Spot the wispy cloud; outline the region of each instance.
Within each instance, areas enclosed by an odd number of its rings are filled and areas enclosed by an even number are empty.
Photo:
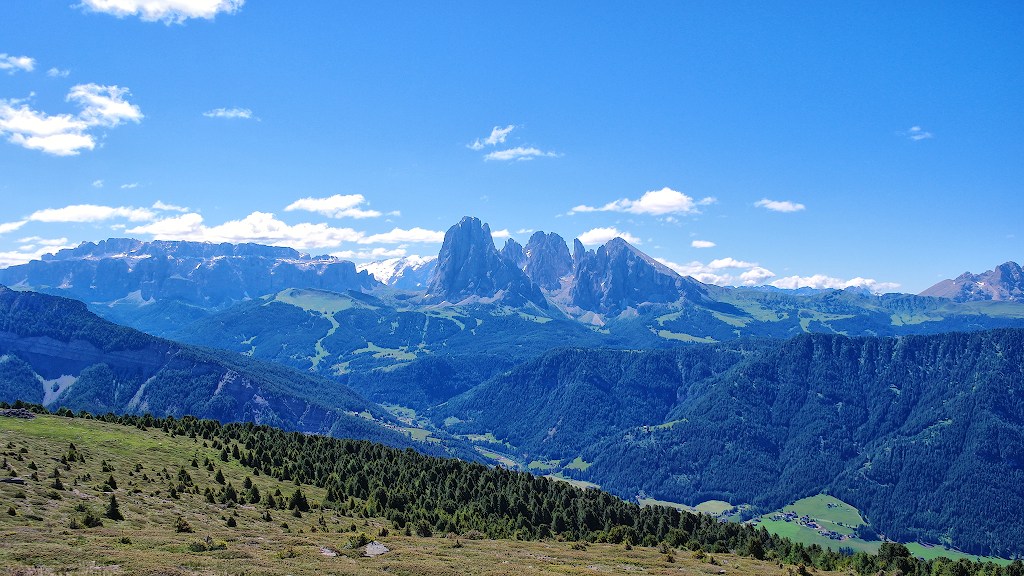
[[[91,11],[107,13],[119,17],[138,15],[143,21],[163,21],[168,24],[173,23],[181,23],[190,18],[201,18],[212,19],[217,13],[222,12],[233,14],[239,10],[244,3],[244,0],[82,0],[81,6]]]
[[[763,284],[766,280],[775,276],[772,272],[753,263],[741,261],[730,258],[715,260],[706,265],[698,261],[694,261],[687,264],[680,265],[662,258],[654,258],[659,262],[667,266],[682,275],[692,277],[703,283],[724,286],[754,286]],[[747,268],[743,273],[736,274],[726,270],[735,270]]]
[[[513,125],[508,125],[506,128],[494,127],[490,135],[484,139],[477,139],[473,142],[467,145],[468,148],[475,150],[480,150],[489,145],[495,145],[499,143],[504,143],[509,132],[510,132],[516,127]]]
[[[27,148],[40,150],[46,153],[61,156],[77,155],[81,149],[94,149],[96,139],[86,131],[95,127],[115,127],[127,121],[138,122],[144,117],[139,108],[124,100],[124,96],[129,93],[127,88],[89,84],[75,85],[66,97],[67,101],[74,102],[83,109],[76,115],[65,114],[51,115],[33,110],[22,100],[0,100],[0,134],[7,134],[9,141]]]
[[[406,256],[407,250],[403,248],[388,249],[380,247],[370,250],[347,250],[338,252],[334,252],[329,255],[340,258],[367,260],[377,260],[387,258],[394,258]]]
[[[484,160],[530,160],[537,157],[557,157],[561,155],[553,152],[545,152],[533,147],[526,148],[520,147],[510,149],[495,151],[485,155]]]
[[[0,223],[0,234],[4,234],[20,229],[23,225],[27,223],[27,220],[23,220],[19,221],[3,223]]]
[[[86,204],[72,205],[56,209],[47,209],[36,211],[28,217],[28,221],[53,222],[96,222],[120,217],[135,222],[152,220],[156,215],[152,210],[146,208],[124,207],[115,207]]]
[[[620,231],[614,227],[608,227],[604,228],[595,228],[581,234],[577,237],[583,245],[599,245],[604,244],[614,238],[618,237],[632,244],[638,245],[642,243],[640,238],[634,236],[627,231]]]
[[[519,230],[518,229],[517,234],[529,234],[535,231],[533,230],[535,229],[527,229],[523,228]]]
[[[933,137],[932,133],[925,131],[924,132],[920,126],[914,126],[904,133],[909,139],[916,141]]]
[[[105,182],[101,179],[94,181],[92,184],[93,187],[99,188],[103,187],[103,182]]]
[[[715,247],[716,245],[714,242],[702,240],[695,240],[691,242],[691,246],[695,248],[706,248]]]
[[[55,67],[54,67],[47,70],[47,75],[51,77],[67,77],[71,70],[61,70]]]
[[[17,242],[23,244],[37,244],[45,246],[58,246],[67,244],[68,240],[67,238],[53,239],[47,239],[36,236],[29,237],[18,239]]]
[[[214,109],[203,113],[203,116],[219,118],[238,118],[249,119],[253,117],[253,112],[249,109],[235,107],[230,109],[222,108]]]
[[[366,202],[364,196],[360,194],[351,195],[335,195],[325,198],[317,198],[309,197],[297,200],[286,207],[285,211],[303,210],[322,214],[329,217],[336,218],[348,217],[357,218],[380,217],[382,213],[375,210],[363,210],[355,207]]]
[[[23,250],[4,252],[0,252],[0,268],[23,264],[33,260],[38,260],[43,254],[51,254],[66,248],[74,248],[70,245],[48,245],[33,250],[34,246]]]
[[[123,184],[119,187],[122,189],[130,189],[135,188],[139,185],[138,184],[137,182],[128,184]]]
[[[772,286],[785,289],[794,289],[805,287],[820,289],[842,289],[852,287],[864,288],[874,293],[882,293],[890,291],[900,286],[900,283],[886,282],[879,282],[873,279],[867,279],[860,277],[849,280],[831,277],[821,274],[817,274],[809,277],[792,276],[779,279],[771,283]]]
[[[9,74],[13,74],[18,71],[33,71],[35,64],[35,60],[32,58],[24,56],[17,57],[13,56],[8,56],[5,52],[0,55],[0,70],[6,70]]]
[[[792,212],[804,210],[805,206],[802,204],[796,203],[789,201],[775,201],[765,198],[753,204],[758,207],[763,207],[769,210],[781,212]]]
[[[153,204],[152,208],[157,210],[168,211],[188,212],[189,208],[164,203],[159,200]]]
[[[579,212],[612,211],[639,214],[661,215],[673,213],[684,214],[698,211],[697,206],[706,205],[716,202],[715,197],[707,197],[700,200],[696,200],[682,193],[666,187],[660,190],[646,192],[640,199],[632,200],[623,198],[609,203],[601,207],[593,207],[585,205],[576,206],[570,211],[569,215]]]
[[[357,241],[362,244],[384,243],[385,244],[408,243],[443,243],[445,233],[441,231],[434,231],[415,227],[408,230],[404,230],[400,228],[395,228],[389,232],[371,235]]]

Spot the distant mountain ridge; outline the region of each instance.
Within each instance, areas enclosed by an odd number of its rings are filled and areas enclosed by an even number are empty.
[[[431,256],[425,257],[413,255],[399,258],[394,258],[359,264],[355,267],[360,272],[365,271],[372,275],[375,279],[385,285],[408,290],[424,290],[432,277],[437,263],[437,256]]]
[[[0,269],[0,284],[11,286],[46,287],[88,302],[108,302],[133,296],[142,301],[172,299],[207,308],[218,308],[290,287],[315,288],[342,291],[350,289],[370,289],[380,285],[369,273],[357,271],[352,262],[328,256],[311,257],[291,248],[249,244],[219,244],[178,241],[159,241],[147,242],[124,238],[113,238],[98,243],[84,242],[74,249],[65,249],[36,261]]]
[[[1015,262],[1009,261],[983,273],[977,274],[965,272],[953,280],[944,280],[921,292],[920,296],[927,296],[947,298],[957,302],[964,302],[988,300],[1001,301],[1024,302],[1024,270]]]

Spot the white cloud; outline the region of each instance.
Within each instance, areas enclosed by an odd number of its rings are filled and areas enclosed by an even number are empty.
[[[792,212],[804,210],[805,206],[802,204],[796,203],[789,201],[773,201],[765,198],[753,204],[758,207],[763,207],[769,210],[783,212]]]
[[[523,228],[519,230],[518,229],[517,234],[529,234],[535,231],[533,230],[535,229],[527,229]]]
[[[511,234],[507,228],[503,230],[493,231],[492,234],[492,238],[510,238]]]
[[[138,15],[143,21],[156,21],[161,20],[168,24],[173,22],[180,23],[189,18],[202,18],[211,19],[219,12],[233,14],[239,10],[243,4],[245,0],[82,0],[81,6],[96,12],[103,12],[119,17]]]
[[[48,246],[58,246],[67,244],[68,240],[67,238],[53,239],[46,239],[36,236],[28,237],[17,240],[18,243],[33,243]]]
[[[174,205],[166,204],[159,200],[153,204],[152,208],[158,210],[171,211],[186,212],[190,211],[188,207],[183,207]]]
[[[381,213],[374,210],[363,210],[355,207],[366,202],[365,198],[361,194],[341,195],[336,195],[325,198],[304,198],[296,201],[286,207],[284,211],[302,210],[319,213],[332,218],[352,217],[356,218],[379,217]]]
[[[137,181],[136,183],[127,184],[123,184],[119,187],[122,189],[127,189],[136,188],[138,185]]]
[[[398,243],[443,243],[445,232],[428,230],[417,227],[408,230],[404,230],[399,228],[395,228],[391,231],[386,233],[372,235],[358,240],[360,244],[383,243],[387,243],[391,244]]]
[[[677,264],[661,258],[654,258],[659,262],[667,266],[682,275],[692,277],[703,283],[724,286],[754,286],[762,284],[768,279],[776,276],[772,272],[755,264],[728,258],[713,261],[707,265],[694,261],[684,265]],[[738,275],[731,273],[722,273],[722,270],[731,268],[739,269],[750,268]]]
[[[35,60],[31,58],[24,56],[17,57],[13,56],[8,56],[6,53],[0,54],[0,70],[7,70],[9,74],[14,74],[17,70],[32,71],[35,65]]]
[[[714,242],[702,240],[695,240],[691,242],[691,246],[695,248],[706,248],[715,247],[716,245]]]
[[[99,188],[103,187],[103,182],[105,182],[101,179],[93,182],[92,185],[94,187]]]
[[[735,268],[753,268],[759,265],[756,263],[752,263],[736,260],[730,257],[714,260],[707,265],[712,269]]]
[[[4,268],[16,265],[24,264],[30,261],[39,259],[42,255],[54,253],[62,249],[75,247],[70,245],[53,245],[51,246],[44,246],[34,250],[24,250],[5,252],[0,252],[0,268]]]
[[[933,134],[929,132],[923,131],[920,126],[914,126],[908,131],[904,133],[910,139],[917,141],[923,139],[932,138]]]
[[[900,283],[884,282],[878,282],[873,279],[867,279],[859,277],[849,280],[839,279],[820,274],[807,277],[793,276],[779,279],[771,283],[772,286],[785,289],[794,289],[805,287],[820,289],[841,289],[852,287],[864,288],[874,293],[883,293],[899,287]]]
[[[356,251],[348,250],[332,253],[329,255],[340,258],[367,260],[374,260],[388,258],[404,257],[407,253],[406,249],[402,248],[389,249],[378,247],[369,251],[365,250]]]
[[[155,213],[146,208],[100,206],[88,204],[72,205],[57,209],[47,209],[34,212],[27,219],[31,221],[50,222],[94,222],[119,217],[127,218],[134,222],[147,221],[155,218]]]
[[[490,136],[482,140],[478,138],[472,143],[466,146],[474,150],[480,150],[489,145],[495,145],[499,143],[504,143],[508,133],[514,129],[515,125],[510,125],[503,129],[497,126],[494,127]]]
[[[646,214],[659,215],[673,213],[683,214],[697,211],[697,206],[714,203],[716,199],[710,196],[698,201],[682,193],[666,187],[660,190],[646,192],[639,200],[620,199],[609,203],[602,207],[593,207],[582,205],[573,208],[568,214],[579,212],[613,211],[637,214]]]
[[[517,147],[512,149],[497,151],[485,155],[484,160],[530,160],[536,157],[556,157],[560,155],[553,152],[545,152],[533,147],[527,148]]]
[[[54,67],[47,71],[47,75],[51,77],[67,77],[71,70],[60,70]]]
[[[21,221],[10,222],[4,223],[0,223],[0,234],[4,234],[10,232],[20,229],[23,225],[27,223],[27,220],[23,220]]]
[[[595,228],[579,235],[578,238],[583,245],[599,245],[604,244],[614,238],[619,237],[632,244],[641,244],[641,240],[626,231],[620,231],[613,227],[606,228]]]
[[[196,213],[188,213],[155,221],[149,224],[126,230],[127,234],[149,234],[158,240],[179,240],[239,243],[258,243],[302,249],[334,247],[344,242],[352,242],[361,240],[365,234],[349,228],[334,228],[324,224],[299,223],[293,226],[280,221],[271,213],[254,212],[243,219],[230,221],[211,227],[204,225],[202,217]]]
[[[8,141],[30,149],[35,149],[58,156],[77,155],[81,149],[94,149],[96,139],[85,131],[95,126],[114,127],[128,120],[138,122],[144,117],[138,107],[124,100],[124,95],[128,94],[128,89],[115,86],[101,86],[94,84],[75,85],[66,97],[67,101],[77,103],[83,110],[77,115],[64,114],[52,115],[30,109],[22,100],[0,100],[0,134],[9,134]]]
[[[256,211],[240,220],[232,220],[216,226],[207,226],[199,213],[187,213],[154,221],[125,231],[129,234],[148,234],[159,240],[178,240],[239,243],[258,243],[279,246],[287,246],[299,249],[332,248],[347,242],[366,244],[428,242],[439,243],[443,241],[444,233],[416,228],[410,230],[394,229],[390,232],[371,235],[348,228],[335,228],[323,223],[302,223],[291,225],[277,219],[274,214]]]
[[[208,117],[231,118],[241,118],[248,119],[252,118],[252,111],[248,109],[236,107],[230,109],[220,108],[211,110],[203,113],[203,115]]]

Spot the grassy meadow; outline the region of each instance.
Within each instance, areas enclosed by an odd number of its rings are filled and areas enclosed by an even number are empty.
[[[173,436],[156,428],[145,430],[80,418],[39,416],[32,420],[0,417],[0,448],[6,463],[4,479],[22,478],[25,484],[0,482],[0,574],[300,575],[309,574],[590,574],[596,572],[642,572],[652,574],[753,574],[768,576],[789,574],[781,566],[726,554],[715,555],[715,563],[690,557],[692,552],[606,544],[577,545],[552,540],[537,542],[472,539],[471,535],[406,536],[381,518],[362,518],[356,505],[348,514],[319,508],[325,491],[314,486],[279,481],[243,468],[236,459],[221,460],[221,449],[200,438]],[[230,485],[242,494],[250,482],[265,498],[260,504],[210,503],[203,493]],[[310,501],[310,511],[298,514],[264,505],[267,494],[282,502],[298,489]],[[391,550],[377,557],[363,556],[365,540],[378,540]],[[109,517],[110,498],[115,497],[122,520]],[[170,492],[188,478],[186,490]],[[85,527],[98,519],[102,526]]]

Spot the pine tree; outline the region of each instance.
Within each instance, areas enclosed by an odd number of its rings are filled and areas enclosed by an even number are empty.
[[[115,495],[111,494],[109,502],[105,515],[108,518],[114,520],[123,520],[124,518],[121,512]]]

